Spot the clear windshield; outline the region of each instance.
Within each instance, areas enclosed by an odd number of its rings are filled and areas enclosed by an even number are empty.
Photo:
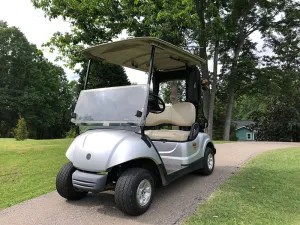
[[[142,115],[148,91],[148,85],[135,85],[131,86],[123,86],[119,87],[105,88],[86,90],[81,91],[80,95],[77,102],[75,110],[76,116],[77,117],[71,121],[77,124],[85,124],[101,126],[122,126],[126,125],[136,126],[140,124],[142,119]]]

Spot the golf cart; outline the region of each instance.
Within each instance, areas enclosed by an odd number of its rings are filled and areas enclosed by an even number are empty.
[[[148,37],[141,37],[104,44],[86,49],[83,53],[90,59],[88,66],[84,89],[80,94],[72,117],[72,122],[79,126],[81,131],[70,146],[66,154],[70,162],[64,166],[57,175],[56,186],[58,193],[63,197],[69,200],[77,200],[83,198],[89,192],[95,193],[113,189],[117,208],[130,215],[139,215],[147,211],[152,201],[156,185],[165,185],[186,174],[193,172],[205,175],[212,174],[214,167],[214,157],[216,150],[209,136],[203,132],[204,124],[198,120],[199,109],[201,105],[201,81],[198,66],[206,61],[169,43],[156,38]],[[87,89],[91,60],[103,60],[107,62],[143,71],[148,73],[147,84],[95,89]],[[179,81],[185,81],[185,97],[184,101],[171,105],[166,105],[160,96],[163,83],[169,81]]]

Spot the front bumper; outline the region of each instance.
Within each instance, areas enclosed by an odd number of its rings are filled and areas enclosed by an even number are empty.
[[[107,178],[107,174],[102,175],[91,173],[90,173],[77,170],[72,174],[72,183],[75,188],[83,191],[98,192],[105,190]]]

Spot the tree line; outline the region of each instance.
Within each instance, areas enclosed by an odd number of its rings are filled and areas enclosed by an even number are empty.
[[[70,104],[72,96],[70,85],[67,80],[63,69],[51,63],[45,58],[40,50],[36,46],[29,43],[23,33],[17,27],[9,27],[4,21],[0,21],[0,104],[1,108],[0,113],[0,137],[11,137],[13,134],[13,129],[16,125],[19,118],[25,118],[31,138],[55,138],[63,136],[65,132],[69,129],[70,124],[67,122],[70,118]]]
[[[74,109],[75,103],[80,91],[83,87],[85,70],[79,71],[80,75],[79,81],[68,81],[63,68],[55,65],[47,60],[39,49],[34,45],[29,43],[25,36],[18,28],[8,26],[6,22],[0,20],[0,137],[14,137],[21,140],[28,137],[36,139],[61,138],[65,136],[72,127],[71,121],[71,113]],[[89,88],[94,88],[125,85],[130,84],[123,68],[121,67],[99,62],[91,65],[91,75],[89,84]]]

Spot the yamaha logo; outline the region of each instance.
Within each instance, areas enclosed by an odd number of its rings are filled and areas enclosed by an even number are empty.
[[[90,160],[91,156],[91,154],[89,153],[86,155],[86,159],[89,160]]]

